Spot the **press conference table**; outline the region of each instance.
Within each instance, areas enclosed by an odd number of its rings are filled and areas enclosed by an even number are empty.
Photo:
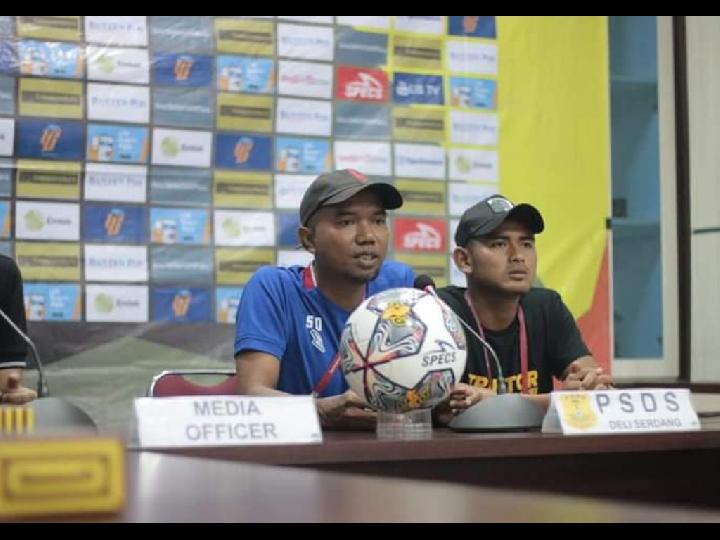
[[[86,516],[87,520],[137,522],[482,522],[680,522],[720,521],[720,510],[616,502],[593,498],[538,494],[533,492],[490,488],[439,482],[357,475],[176,456],[145,451],[128,453],[128,494],[126,510],[115,516]]]
[[[159,450],[163,453],[258,464],[300,467],[317,471],[332,471],[398,479],[432,480],[452,483],[465,489],[480,486],[551,492],[645,502],[659,502],[720,508],[720,420],[714,418],[703,421],[703,430],[693,432],[592,436],[570,436],[543,434],[536,432],[506,433],[455,433],[446,429],[434,429],[432,438],[424,440],[378,440],[374,432],[351,432],[325,431],[323,444],[307,445],[179,448]]]

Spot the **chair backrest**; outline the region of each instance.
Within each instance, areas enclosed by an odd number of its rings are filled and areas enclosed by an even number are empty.
[[[167,370],[162,372],[154,377],[147,392],[147,397],[164,397],[194,395],[229,395],[238,394],[236,371],[231,370],[213,369],[199,370]],[[210,384],[201,384],[188,380],[187,377],[196,375],[219,375],[224,377],[221,382]]]

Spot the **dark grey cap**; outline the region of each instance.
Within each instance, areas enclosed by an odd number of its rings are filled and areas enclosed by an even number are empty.
[[[353,169],[343,169],[318,176],[307,189],[301,201],[299,212],[301,225],[306,226],[311,217],[322,207],[337,204],[345,201],[364,190],[371,189],[378,195],[385,209],[396,209],[403,205],[403,200],[399,191],[392,185],[386,182],[374,181],[363,174]]]
[[[496,194],[485,199],[468,208],[462,215],[458,224],[455,235],[455,241],[458,246],[465,246],[470,239],[487,235],[496,229],[507,219],[511,218],[527,226],[534,235],[544,230],[544,222],[540,213],[534,206],[524,203],[516,205],[503,196]]]

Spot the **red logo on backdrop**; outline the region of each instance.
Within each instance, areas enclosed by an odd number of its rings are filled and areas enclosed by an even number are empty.
[[[447,252],[447,223],[443,220],[426,220],[404,219],[400,218],[394,220],[394,233],[395,249],[403,251],[440,252]]]
[[[361,101],[380,102],[386,102],[388,99],[388,91],[389,85],[387,75],[384,71],[379,70],[341,66],[337,68],[336,87],[336,98]]]

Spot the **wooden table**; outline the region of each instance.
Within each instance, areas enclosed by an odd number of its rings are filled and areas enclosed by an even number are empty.
[[[520,490],[499,489],[430,481],[347,474],[177,456],[148,452],[128,452],[129,481],[128,502],[125,511],[107,520],[132,522],[483,522],[617,522],[720,521],[720,511],[692,509],[674,506],[624,503],[591,498],[541,494]]]
[[[251,463],[301,467],[319,470],[408,479],[444,481],[467,486],[498,487],[647,502],[681,503],[709,507],[720,507],[720,428],[716,423],[706,423],[703,430],[695,432],[599,436],[575,436],[547,435],[536,432],[518,433],[459,434],[443,429],[434,430],[432,438],[425,440],[378,440],[373,432],[324,432],[324,443],[318,445],[258,446],[167,449],[163,453]]]

